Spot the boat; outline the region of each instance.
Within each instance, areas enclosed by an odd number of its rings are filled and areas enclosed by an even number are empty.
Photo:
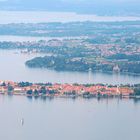
[[[21,122],[22,127],[24,124],[24,119],[22,117]]]

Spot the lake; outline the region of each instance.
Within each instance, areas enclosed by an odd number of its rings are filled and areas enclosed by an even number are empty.
[[[139,119],[140,113],[140,102],[128,99],[122,99],[124,100],[116,99],[104,99],[100,100],[94,99],[65,99],[61,98],[49,99],[50,98],[42,99],[33,99],[25,97],[19,96],[6,96],[0,95],[0,138],[3,140],[47,140],[45,139],[52,140],[139,140],[140,136],[139,129],[140,131],[140,123]],[[24,118],[24,125],[21,124],[21,119]]]
[[[78,14],[70,12],[56,12],[38,11],[0,11],[0,24],[17,23],[31,23],[48,22],[64,22],[81,21],[93,21],[97,22],[102,21],[133,21],[140,20],[140,18],[138,15],[137,17],[133,16],[100,16],[94,15]]]
[[[25,64],[26,61],[37,56],[42,56],[46,54],[22,54],[17,50],[0,50],[0,79],[3,80],[10,80],[18,82],[20,81],[39,82],[43,82],[62,83],[94,83],[121,84],[126,84],[128,83],[133,84],[140,83],[140,76],[135,75],[121,74],[117,74],[97,72],[63,72],[58,72],[54,70],[43,69],[35,68],[36,69],[26,67]]]
[[[50,98],[36,98],[21,96],[16,96],[0,95],[0,139],[5,140],[78,140],[139,140],[140,136],[139,129],[140,131],[140,101],[131,99],[84,99],[80,98],[76,99]],[[124,74],[116,74],[96,72],[58,72],[53,70],[43,69],[31,69],[25,66],[26,61],[37,56],[41,56],[46,54],[22,54],[17,50],[0,50],[0,80],[11,80],[17,82],[21,81],[38,82],[67,83],[94,83],[121,84],[131,83],[130,84],[140,83],[140,76]],[[0,22],[1,24],[26,22],[24,23],[34,22],[32,23],[42,22],[63,21],[61,22],[90,20],[95,21],[115,21],[136,20],[140,20],[140,17],[100,17],[93,15],[78,15],[74,13],[61,13],[31,12],[22,12],[0,11]],[[1,41],[22,41],[33,41],[43,39],[41,38],[10,36],[1,36]],[[20,124],[22,119],[24,119],[24,125]]]

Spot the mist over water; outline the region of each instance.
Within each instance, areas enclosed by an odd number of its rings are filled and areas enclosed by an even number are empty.
[[[140,15],[140,8],[139,10],[140,5],[140,1],[138,0],[101,0],[103,1],[95,0],[35,0],[37,1],[31,0],[0,0],[0,10],[4,10],[27,11],[41,11],[39,10],[47,11],[66,12],[71,12],[89,14],[104,15],[102,16],[109,15],[128,15],[126,16],[133,15]]]
[[[105,22],[114,21],[135,21],[140,20],[140,16],[98,16],[93,14],[87,15],[89,14],[77,14],[73,12],[56,12],[38,11],[0,11],[0,24],[18,23],[33,23],[50,22],[65,22],[88,21],[100,22],[101,21]]]

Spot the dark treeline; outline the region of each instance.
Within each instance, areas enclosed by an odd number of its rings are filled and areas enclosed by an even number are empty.
[[[136,55],[132,55],[120,54],[119,54],[114,54],[116,55],[109,56],[108,59],[118,60],[122,60],[135,61],[140,61],[140,55],[136,54],[138,55],[134,54]]]

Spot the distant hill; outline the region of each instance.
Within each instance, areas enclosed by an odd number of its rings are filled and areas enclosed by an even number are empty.
[[[0,10],[38,10],[57,11],[73,12],[89,14],[106,15],[140,15],[140,0],[101,0],[103,1],[95,0],[0,0]]]

